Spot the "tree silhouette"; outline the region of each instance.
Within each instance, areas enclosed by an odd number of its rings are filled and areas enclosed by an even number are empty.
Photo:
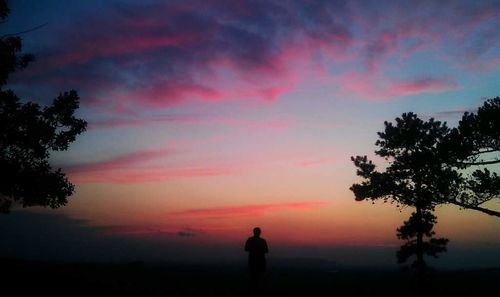
[[[0,212],[8,213],[13,203],[18,203],[24,207],[33,206],[49,206],[55,208],[66,204],[68,196],[73,193],[74,187],[68,180],[63,172],[59,169],[53,170],[49,162],[50,152],[66,150],[71,142],[75,140],[76,136],[84,131],[86,127],[86,122],[75,117],[74,112],[79,108],[79,98],[76,91],[65,92],[59,95],[50,106],[42,107],[32,102],[22,103],[13,91],[4,88],[10,74],[25,67],[35,58],[28,54],[21,55],[22,41],[20,37],[15,35],[5,35],[0,38],[0,181]],[[4,23],[9,11],[5,0],[0,0],[0,24]]]
[[[402,240],[406,240],[405,244],[401,246],[397,254],[398,263],[404,263],[413,256],[417,256],[415,260],[412,264],[412,267],[416,268],[419,273],[422,273],[426,266],[423,255],[437,257],[438,253],[445,252],[448,239],[444,238],[433,238],[435,232],[431,230],[437,222],[436,218],[431,211],[421,211],[420,213],[416,212],[412,213],[408,221],[405,221],[401,227],[397,229],[397,237]],[[429,238],[429,240],[425,242],[425,237]],[[418,231],[420,227],[421,232]]]
[[[462,165],[466,166],[477,165],[487,165],[500,163],[500,159],[497,153],[494,157],[488,160],[483,159],[487,153],[491,157],[491,153],[496,153],[500,152],[500,96],[495,98],[487,99],[482,106],[478,108],[477,114],[465,112],[458,126],[458,136],[465,140],[460,147],[458,158],[463,160]]]
[[[491,200],[500,198],[500,178],[491,165],[500,163],[500,97],[495,97],[485,101],[483,106],[479,107],[476,114],[467,112],[463,115],[458,127],[450,130],[447,140],[440,145],[441,154],[447,154],[450,158],[448,163],[463,172],[469,172],[475,168],[475,170],[468,174],[464,173],[465,178],[460,188],[458,195],[450,197],[446,202],[457,205],[463,208],[471,209],[495,216],[500,217],[500,211],[490,209],[483,207],[483,204]],[[489,170],[486,166],[490,166]]]
[[[465,208],[475,209],[491,215],[500,216],[500,212],[482,207],[482,204],[500,196],[500,178],[497,173],[485,168],[470,170],[472,166],[486,166],[500,162],[497,155],[499,151],[500,99],[497,97],[486,101],[477,113],[465,113],[457,128],[450,128],[444,123],[431,119],[425,121],[419,118],[413,113],[405,113],[393,123],[384,122],[385,128],[383,132],[378,132],[379,139],[374,143],[380,148],[374,153],[389,162],[384,171],[377,171],[374,163],[365,156],[350,157],[357,169],[357,175],[363,178],[363,182],[350,186],[358,202],[367,199],[388,201],[403,207],[414,207],[415,211],[408,220],[397,231],[397,238],[408,241],[401,248],[397,255],[401,264],[413,256],[417,257],[412,266],[417,270],[420,281],[425,268],[424,255],[434,256],[446,250],[447,238],[434,239],[432,228],[437,222],[433,212],[436,206],[442,204],[455,204]]]
[[[365,156],[350,157],[357,168],[357,174],[365,179],[362,183],[352,185],[350,189],[354,192],[357,201],[368,199],[394,202],[399,206],[407,206],[415,208],[415,211],[407,222],[398,229],[398,238],[408,240],[398,253],[399,262],[403,262],[414,254],[417,258],[413,265],[421,282],[425,267],[424,254],[431,252],[427,247],[429,243],[424,242],[424,237],[433,235],[432,228],[436,221],[432,213],[435,207],[443,200],[453,194],[453,185],[460,177],[458,173],[447,166],[442,166],[441,154],[438,153],[437,144],[445,139],[449,130],[447,125],[435,120],[423,121],[412,113],[404,113],[401,118],[396,118],[396,124],[385,122],[385,132],[378,132],[379,138],[375,143],[379,148],[375,153],[390,162],[384,172],[377,171],[374,163]],[[446,244],[445,239],[441,243]]]

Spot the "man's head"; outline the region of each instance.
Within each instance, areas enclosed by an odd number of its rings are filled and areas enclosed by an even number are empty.
[[[259,237],[261,233],[261,229],[259,227],[255,227],[253,230],[253,232],[254,236]]]

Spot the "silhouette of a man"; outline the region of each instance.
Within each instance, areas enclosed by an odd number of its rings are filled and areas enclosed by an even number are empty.
[[[249,254],[248,261],[248,265],[250,277],[250,285],[253,290],[257,289],[258,282],[261,275],[265,272],[266,268],[266,261],[265,254],[268,253],[268,248],[266,240],[260,237],[261,231],[260,227],[255,227],[253,231],[254,236],[248,238],[245,245],[245,249]]]

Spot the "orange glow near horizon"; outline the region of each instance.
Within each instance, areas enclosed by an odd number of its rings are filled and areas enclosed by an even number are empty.
[[[269,203],[265,200],[251,204],[246,199],[226,201],[220,190],[212,194],[219,195],[220,199],[210,202],[211,193],[205,191],[205,198],[186,198],[194,194],[188,191],[178,195],[189,195],[183,198],[165,200],[157,193],[151,192],[149,197],[140,187],[133,186],[125,190],[129,197],[122,197],[120,205],[109,203],[117,198],[113,195],[123,195],[121,187],[116,187],[116,193],[105,193],[102,197],[90,195],[90,191],[103,194],[99,186],[81,186],[72,204],[60,211],[87,220],[89,224],[104,227],[108,230],[106,234],[116,236],[150,237],[181,234],[186,236],[186,240],[201,243],[214,243],[238,246],[243,239],[251,235],[252,228],[259,225],[263,231],[263,236],[275,245],[286,246],[334,246],[395,247],[401,244],[394,234],[396,230],[409,216],[411,209],[398,210],[395,205],[380,203],[356,202],[352,196],[348,197],[316,200],[283,200],[277,203]],[[467,242],[500,243],[500,235],[493,230],[500,230],[500,222],[494,218],[489,218],[480,213],[451,206],[445,206],[437,208],[438,222],[436,229],[437,235],[450,238],[455,242]],[[79,199],[79,194],[94,198]],[[87,211],[86,206],[92,206]],[[136,194],[144,198],[135,197]]]

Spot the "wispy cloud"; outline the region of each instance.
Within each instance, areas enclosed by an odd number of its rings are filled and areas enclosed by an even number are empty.
[[[458,85],[454,80],[448,77],[430,77],[428,78],[424,78],[405,81],[400,81],[394,82],[388,87],[386,91],[388,96],[397,96],[412,95],[422,93],[431,93],[442,92],[456,89]]]
[[[232,176],[241,172],[233,168],[225,167],[176,167],[154,168],[156,167],[142,168],[130,167],[117,170],[97,170],[74,172],[69,172],[70,179],[77,183],[121,183],[125,184],[134,183],[152,183],[181,178],[210,177],[221,176]]]
[[[30,90],[44,90],[83,86],[83,106],[98,105],[101,111],[121,113],[141,109],[168,108],[189,102],[251,99],[261,102],[274,101],[309,77],[304,73],[304,65],[325,69],[347,61],[354,61],[350,68],[371,74],[386,72],[388,63],[405,61],[419,51],[430,50],[437,56],[446,56],[451,66],[461,65],[470,60],[475,67],[491,67],[489,61],[499,61],[496,55],[485,55],[498,45],[496,21],[500,15],[500,5],[495,1],[486,2],[466,1],[459,4],[445,1],[427,2],[423,5],[410,1],[360,3],[340,1],[235,1],[220,0],[207,2],[195,0],[139,3],[124,2],[102,5],[106,8],[95,12],[90,5],[87,14],[80,14],[67,26],[50,30],[50,38],[38,55],[45,57],[33,65],[30,72],[19,73]],[[346,92],[355,91],[372,100],[430,92],[440,92],[456,88],[453,77],[442,77],[430,70],[422,76],[404,81],[388,80],[388,74],[372,81],[354,80],[336,82],[336,86]]]
[[[177,152],[176,150],[172,149],[160,149],[158,150],[145,150],[133,152],[108,159],[99,161],[78,164],[67,166],[65,167],[65,171],[71,174],[91,172],[107,171],[127,168],[133,165],[147,162],[167,157]]]
[[[313,167],[325,165],[334,163],[338,160],[337,157],[327,157],[323,158],[311,159],[299,162],[298,165],[302,167]]]
[[[216,232],[220,232],[236,230],[240,229],[240,227],[234,226],[215,226],[193,227],[186,227],[166,226],[154,225],[144,226],[138,225],[136,226],[107,226],[101,227],[107,234],[116,235],[148,235],[161,234],[177,236],[182,237],[193,237],[209,233]]]
[[[261,216],[269,213],[293,210],[299,210],[297,211],[315,209],[326,205],[326,202],[318,201],[314,202],[303,202],[283,203],[269,204],[249,205],[243,206],[223,207],[211,208],[191,209],[170,213],[170,215],[177,217],[194,218],[198,219],[205,218],[222,218],[229,217],[252,216]]]
[[[253,129],[284,129],[292,127],[292,121],[289,119],[261,120],[256,120],[236,118],[216,116],[192,115],[161,115],[159,116],[123,118],[113,119],[109,119],[92,122],[89,125],[91,129],[96,129],[111,128],[133,126],[147,126],[157,124],[176,124],[199,125],[223,125],[241,127]]]
[[[476,109],[467,109],[463,108],[465,109],[460,109],[443,111],[437,112],[432,114],[432,117],[440,119],[442,118],[447,119],[458,119],[462,117],[465,112],[472,113],[476,112],[478,110]]]
[[[428,77],[394,81],[384,77],[380,72],[376,75],[368,73],[363,73],[347,73],[337,76],[334,80],[342,85],[341,93],[350,94],[355,94],[365,99],[372,100],[387,100],[403,96],[414,95],[424,93],[437,93],[455,90],[460,86],[450,77]]]
[[[102,107],[116,107],[116,101],[130,109],[168,107],[192,100],[216,101],[246,98],[268,101],[274,101],[296,83],[296,72],[291,67],[290,52],[296,58],[307,59],[319,49],[337,53],[350,42],[350,32],[339,20],[346,11],[346,5],[339,2],[326,3],[319,5],[297,2],[286,5],[280,1],[259,2],[249,1],[235,3],[231,1],[195,2],[169,1],[160,3],[140,4],[122,3],[111,7],[103,12],[85,16],[73,22],[75,26],[63,29],[53,35],[57,44],[65,47],[45,51],[47,56],[32,72],[31,83],[42,80],[46,83],[56,76],[60,86],[62,80],[67,82],[92,81],[97,73],[100,85],[93,93],[94,102],[100,102]],[[73,42],[63,42],[69,38]],[[83,23],[93,25],[79,26]]]
[[[172,148],[172,149],[144,150],[137,151],[117,156],[102,160],[71,165],[63,166],[64,169],[68,174],[71,180],[77,183],[141,183],[158,182],[178,178],[221,176],[233,175],[240,172],[234,168],[221,166],[176,166],[158,165],[158,161],[168,158],[181,152],[179,149]]]

